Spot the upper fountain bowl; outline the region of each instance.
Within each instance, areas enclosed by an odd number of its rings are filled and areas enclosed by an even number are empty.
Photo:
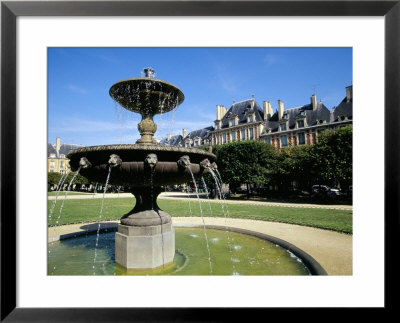
[[[170,111],[179,105],[184,101],[184,95],[181,90],[172,84],[162,80],[148,77],[142,77],[138,78],[132,78],[119,81],[112,86],[109,91],[110,96],[123,107],[128,110],[138,113],[145,117]]]

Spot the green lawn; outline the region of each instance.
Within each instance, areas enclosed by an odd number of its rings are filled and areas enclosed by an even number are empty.
[[[352,211],[344,210],[336,210],[312,208],[303,208],[272,206],[244,205],[234,204],[202,202],[201,206],[203,211],[203,216],[225,217],[253,219],[287,223],[309,226],[347,233],[352,233]],[[51,200],[48,201],[49,217],[49,225],[61,225],[65,224],[98,221],[100,217],[102,199],[92,199],[66,200],[60,195],[56,203]],[[188,200],[179,200],[159,199],[158,202],[160,208],[167,212],[172,216],[200,216],[200,209],[198,201],[194,199]],[[130,211],[134,207],[135,199],[131,198],[105,199],[101,220],[116,220],[120,219],[122,215]],[[49,213],[53,207],[53,213]]]
[[[83,192],[68,191],[68,195],[93,195],[93,193]],[[65,195],[65,191],[61,191],[59,192],[58,193],[58,197],[60,198],[64,196]],[[48,192],[48,196],[56,196],[57,194],[57,192],[53,191],[52,192]]]

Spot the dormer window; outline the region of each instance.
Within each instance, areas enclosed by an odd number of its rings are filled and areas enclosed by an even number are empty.
[[[304,126],[304,120],[298,120],[297,123],[297,127],[299,128],[303,128]]]
[[[282,123],[281,125],[280,123],[280,130],[282,131],[286,131],[287,130],[286,123]]]
[[[61,154],[60,157],[61,158],[65,158],[65,154]]]
[[[51,153],[50,156],[50,158],[56,158],[56,155],[53,153]]]
[[[305,116],[305,111],[304,110],[300,112],[301,117],[302,116]]]
[[[250,123],[254,121],[253,115],[249,115],[248,118],[248,122]]]
[[[286,114],[283,114],[283,119],[286,119],[287,121],[288,117],[288,114],[284,113]]]

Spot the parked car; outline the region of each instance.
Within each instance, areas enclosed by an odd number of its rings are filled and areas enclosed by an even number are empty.
[[[326,185],[313,185],[312,187],[312,191],[318,194],[325,194],[329,195],[329,192],[333,193],[335,195],[340,195],[340,190],[335,188],[332,188]]]

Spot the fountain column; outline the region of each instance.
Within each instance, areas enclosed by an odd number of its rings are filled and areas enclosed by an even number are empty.
[[[132,189],[132,193],[136,199],[136,205],[132,210],[121,218],[121,222],[118,226],[118,231],[115,238],[116,247],[115,250],[115,261],[121,266],[128,269],[151,269],[163,266],[173,262],[175,253],[175,234],[170,215],[160,209],[157,204],[157,197],[162,190],[161,187],[153,187],[153,174],[158,161],[156,154],[149,154],[145,160],[145,171],[149,186],[145,186]]]

